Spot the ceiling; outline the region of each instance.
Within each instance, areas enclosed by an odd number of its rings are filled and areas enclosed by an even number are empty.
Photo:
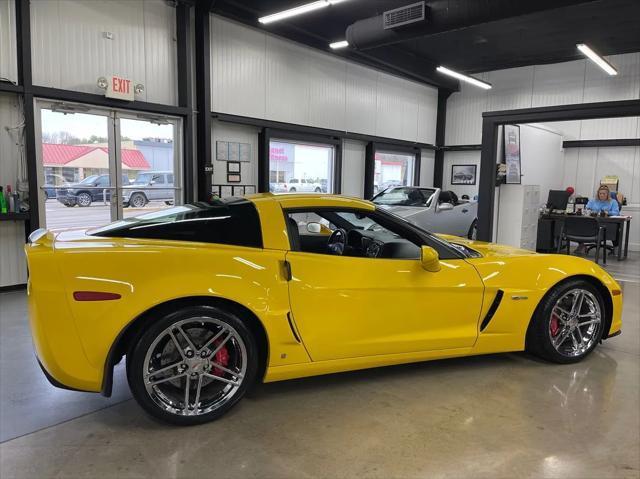
[[[257,21],[259,17],[297,6],[311,0],[219,0],[214,3],[213,12],[307,45],[409,78],[444,88],[457,89],[457,83],[435,71],[435,67],[441,64],[467,74],[527,65],[560,62],[583,58],[576,48],[576,43],[586,43],[602,55],[640,51],[640,0],[426,0],[428,21],[412,27],[400,27],[394,31],[396,38],[364,43],[341,50],[329,50],[328,43],[346,38],[345,30],[355,22],[379,15],[384,11],[413,3],[417,0],[350,0],[316,11],[264,26]]]

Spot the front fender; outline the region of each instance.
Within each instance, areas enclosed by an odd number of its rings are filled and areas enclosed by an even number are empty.
[[[495,255],[467,260],[478,272],[485,285],[483,308],[480,321],[484,318],[498,291],[503,290],[503,298],[495,314],[486,328],[479,335],[477,347],[488,352],[494,349],[506,351],[524,350],[526,331],[537,306],[549,290],[562,281],[577,276],[586,276],[594,279],[607,291],[613,307],[610,327],[605,337],[619,330],[621,325],[622,298],[619,285],[609,274],[596,264],[583,258],[562,255],[518,254],[509,255]]]

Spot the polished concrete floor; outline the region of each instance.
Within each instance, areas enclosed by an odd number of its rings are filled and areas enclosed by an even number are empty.
[[[602,344],[587,360],[575,365],[549,365],[521,353],[438,361],[262,385],[219,422],[188,428],[171,427],[149,419],[130,397],[121,368],[116,373],[115,397],[107,399],[94,395],[58,390],[48,384],[34,360],[26,318],[25,292],[0,293],[0,478],[94,477],[99,478],[249,477],[280,478],[432,478],[485,477],[640,478],[640,255],[634,253],[626,262],[611,261],[607,267],[624,287],[623,334]]]

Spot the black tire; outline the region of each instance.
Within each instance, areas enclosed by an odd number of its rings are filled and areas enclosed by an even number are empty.
[[[66,203],[62,203],[65,205],[63,206],[70,207],[72,207],[76,205],[74,204]]]
[[[320,187],[316,187],[314,191],[317,193],[321,192],[322,191]]]
[[[295,187],[293,187],[289,189],[289,192],[295,192],[297,191]]]
[[[537,307],[527,332],[527,351],[547,361],[562,364],[578,363],[593,351],[602,338],[603,330],[607,323],[606,312],[602,295],[594,285],[587,281],[580,279],[572,279],[556,286],[545,296]],[[553,334],[552,321],[552,313],[554,308],[561,299],[572,292],[573,291],[587,291],[599,306],[600,319],[597,328],[589,338],[589,346],[583,351],[575,355],[562,354],[554,346],[551,338]],[[555,319],[556,323],[557,338],[561,339],[564,329],[558,331],[557,327],[564,328],[564,326]],[[569,334],[566,341],[573,341],[573,337]]]
[[[77,195],[76,202],[76,204],[80,207],[86,207],[90,206],[92,202],[92,198],[90,193],[86,192],[82,192]]]
[[[127,356],[127,376],[129,385],[133,395],[138,403],[147,413],[160,420],[177,425],[183,426],[196,425],[212,421],[222,416],[227,412],[240,400],[255,381],[258,369],[259,355],[256,340],[241,318],[232,313],[217,307],[201,305],[202,306],[187,306],[166,314],[160,318],[154,318],[149,327],[143,330],[132,344]],[[146,389],[143,374],[147,352],[157,338],[162,335],[165,330],[178,322],[189,318],[211,318],[230,326],[241,338],[246,350],[246,368],[245,373],[237,390],[227,401],[212,411],[198,415],[182,415],[166,411],[152,399]]]
[[[478,239],[473,236],[477,236],[477,219],[474,219],[474,220],[471,225],[467,234],[467,238],[471,240],[473,240]]]
[[[141,208],[145,206],[148,202],[148,201],[145,195],[141,193],[133,193],[130,198],[128,203],[130,207],[137,208]]]

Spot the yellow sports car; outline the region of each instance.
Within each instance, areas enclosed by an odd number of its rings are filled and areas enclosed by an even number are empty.
[[[113,367],[126,355],[128,381],[136,401],[151,415],[178,424],[197,424],[215,419],[229,410],[255,381],[273,381],[388,365],[479,354],[527,350],[551,362],[570,363],[586,357],[600,341],[620,333],[622,301],[620,286],[599,266],[581,258],[559,255],[540,255],[515,248],[431,234],[363,200],[329,195],[261,195],[185,205],[120,221],[94,230],[34,231],[26,247],[30,277],[28,286],[31,324],[36,352],[45,374],[56,386],[111,395]]]

